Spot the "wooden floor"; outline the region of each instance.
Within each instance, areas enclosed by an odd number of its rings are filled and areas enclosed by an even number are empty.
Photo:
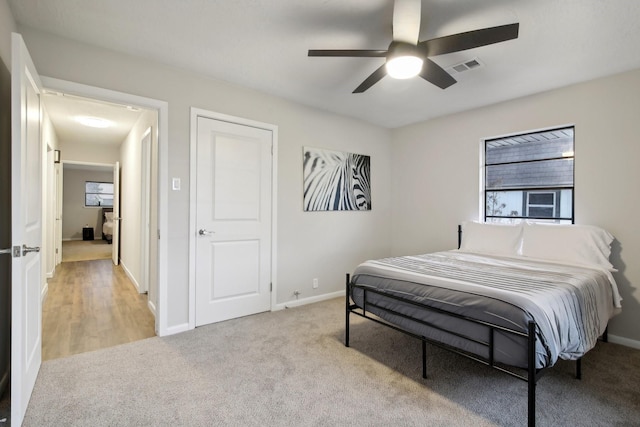
[[[48,294],[43,306],[43,336],[42,355],[43,361],[113,346],[155,336],[154,327],[155,320],[147,305],[147,295],[139,294],[120,266],[115,266],[109,260],[63,262],[56,268],[55,277],[48,280]]]
[[[81,261],[101,259],[111,259],[113,246],[105,240],[91,240],[87,241],[81,240],[76,240],[72,241],[62,241],[62,262]]]

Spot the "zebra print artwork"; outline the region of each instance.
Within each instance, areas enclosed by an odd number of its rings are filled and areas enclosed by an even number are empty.
[[[304,195],[303,199],[304,211],[363,210],[371,210],[370,169],[370,156],[320,149],[305,147],[303,164],[304,178]]]

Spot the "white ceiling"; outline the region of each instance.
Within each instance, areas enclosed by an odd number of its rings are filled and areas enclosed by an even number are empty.
[[[43,98],[46,111],[50,118],[59,140],[67,142],[94,144],[107,144],[115,146],[119,146],[127,136],[142,113],[141,109],[136,107],[109,103],[45,90]],[[80,124],[76,119],[83,116],[100,118],[108,121],[112,124],[106,128],[98,128],[90,127]]]
[[[383,62],[382,58],[308,58],[307,49],[386,49],[391,41],[392,0],[241,0],[225,1],[203,0],[8,0],[17,23],[61,36],[198,72],[305,104],[392,128],[459,111],[466,110],[640,67],[640,0],[422,0],[421,40],[497,25],[520,22],[519,39],[467,51],[434,57],[434,61],[445,68],[477,57],[485,66],[455,76],[459,82],[444,91],[419,78],[403,81],[386,77],[363,94],[350,93]]]

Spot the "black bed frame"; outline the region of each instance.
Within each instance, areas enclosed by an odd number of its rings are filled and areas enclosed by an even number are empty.
[[[373,321],[403,333],[420,340],[422,344],[422,377],[427,379],[426,356],[426,344],[429,343],[496,369],[528,383],[528,426],[535,426],[535,388],[538,381],[548,368],[536,369],[536,333],[536,321],[529,321],[527,333],[494,324],[429,306],[372,288],[351,283],[350,275],[346,274],[346,305],[345,346],[349,348],[350,320],[350,313]],[[369,293],[377,294],[406,303],[427,311],[431,311],[465,320],[487,328],[489,338],[487,342],[435,325],[429,322],[419,320],[398,312],[367,301],[367,297]],[[413,321],[434,329],[448,333],[484,346],[488,349],[489,358],[486,358],[462,351],[454,347],[411,332],[378,317],[372,317],[367,311],[368,307],[373,307],[378,310]],[[496,364],[494,360],[494,336],[496,331],[527,338],[527,364],[526,373],[518,372],[518,368],[508,369],[503,365]],[[363,307],[361,308],[351,302],[352,288],[363,289]],[[582,379],[581,359],[576,359],[576,379]],[[462,232],[461,226],[458,226],[458,247],[460,247]],[[607,334],[605,330],[602,340],[607,342]]]

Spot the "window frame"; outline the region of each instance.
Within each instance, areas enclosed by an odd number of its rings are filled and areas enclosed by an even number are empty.
[[[504,220],[531,220],[535,222],[575,223],[575,124],[567,125],[485,138],[480,140],[480,206],[481,218],[486,222],[504,222]],[[572,178],[572,185],[559,184],[555,186],[543,187],[511,187],[500,190],[493,189],[487,190],[487,166],[533,163],[547,161],[572,159],[573,163]],[[563,154],[559,157],[552,157],[530,160],[526,160],[487,164],[487,147],[489,142],[510,138],[521,138],[525,139],[529,136],[564,130],[572,130],[572,152],[568,155]],[[499,193],[502,192],[522,192],[522,215],[499,215],[487,213],[487,208],[489,193]],[[532,216],[528,215],[529,207],[529,193],[554,193],[554,214],[552,218],[540,216]],[[564,217],[560,216],[561,204],[560,196],[563,190],[570,190],[570,196],[571,214]]]
[[[96,184],[108,184],[113,186],[115,184],[112,182],[106,182],[100,181],[86,180],[84,188],[84,208],[113,208],[113,195],[114,197],[113,188],[111,193],[104,193],[87,192],[87,184],[91,183]],[[111,195],[112,205],[87,205],[87,195]]]
[[[526,212],[525,217],[531,217],[530,210],[532,208],[547,209],[551,208],[552,212],[550,219],[554,219],[559,216],[559,212],[560,206],[558,200],[560,197],[560,191],[556,190],[542,191],[544,190],[539,190],[535,191],[527,191],[523,193],[526,195],[526,200],[523,212]],[[552,195],[552,204],[536,203],[531,203],[531,195]]]

